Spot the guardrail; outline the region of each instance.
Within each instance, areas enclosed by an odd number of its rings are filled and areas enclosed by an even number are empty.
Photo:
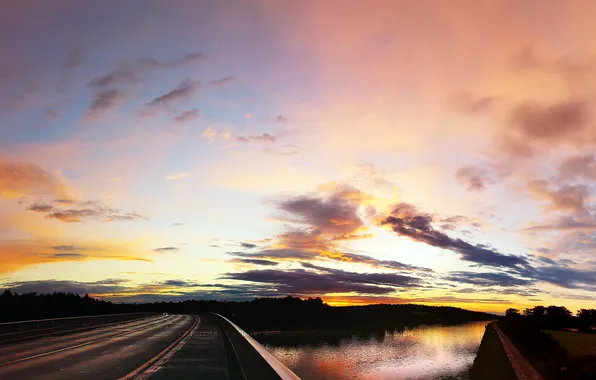
[[[66,333],[85,330],[113,324],[145,318],[157,315],[159,313],[152,313],[143,312],[139,313],[129,313],[98,315],[44,319],[10,322],[0,323],[0,344],[12,343],[25,340]]]
[[[238,351],[242,350],[242,347],[238,347],[241,342],[236,338],[241,337],[243,342],[248,346],[265,361],[268,366],[277,376],[283,380],[300,380],[300,378],[270,353],[258,342],[238,326],[224,316],[216,313],[211,313],[225,321],[231,328],[231,332],[229,328],[224,330],[235,352],[240,365],[240,369],[245,379],[267,379],[272,377],[261,373],[259,374],[255,373],[258,368],[254,368],[255,361],[249,357],[245,357],[242,354],[238,355]],[[249,363],[254,366],[252,369],[245,365]],[[254,371],[251,375],[250,371]]]

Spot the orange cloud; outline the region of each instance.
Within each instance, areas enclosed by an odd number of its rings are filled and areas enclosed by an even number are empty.
[[[58,198],[68,197],[70,191],[64,180],[58,176],[49,172],[36,164],[23,162],[13,162],[0,158],[0,198],[16,198],[28,195],[52,195]]]
[[[36,240],[16,240],[0,242],[0,274],[15,272],[29,265],[57,262],[72,261],[109,260],[136,261],[142,261],[151,262],[153,260],[128,253],[124,250],[118,249],[118,254],[113,247],[95,247],[80,245],[57,245],[46,241]]]

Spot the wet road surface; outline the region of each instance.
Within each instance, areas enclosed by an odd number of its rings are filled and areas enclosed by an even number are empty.
[[[125,377],[154,358],[165,350],[180,347],[184,344],[183,340],[191,337],[192,329],[198,327],[198,317],[188,315],[173,315],[149,318],[85,332],[48,338],[0,347],[0,379],[18,380],[23,379],[31,380],[40,379],[48,380],[61,379],[117,379]]]

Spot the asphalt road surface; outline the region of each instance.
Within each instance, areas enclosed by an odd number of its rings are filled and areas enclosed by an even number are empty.
[[[196,330],[199,324],[199,317],[190,315],[171,315],[154,317],[74,334],[46,338],[0,347],[0,379],[18,380],[23,379],[31,380],[38,379],[48,380],[59,379],[83,379],[87,380],[100,379],[142,379],[151,376],[176,350],[180,349]]]

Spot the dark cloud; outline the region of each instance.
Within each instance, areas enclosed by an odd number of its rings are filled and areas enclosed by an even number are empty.
[[[118,90],[112,89],[101,92],[97,94],[89,107],[86,112],[86,117],[91,118],[95,118],[115,109],[120,105],[125,98],[125,94]]]
[[[259,135],[239,136],[235,140],[242,142],[250,142],[254,141],[269,142],[276,142],[277,138],[275,135],[272,135],[268,133],[263,133]]]
[[[175,226],[182,226],[186,223],[176,222],[172,224]]]
[[[155,98],[149,102],[146,103],[146,107],[148,110],[163,107],[168,107],[172,105],[172,104],[181,100],[188,100],[191,96],[195,94],[198,89],[200,85],[199,83],[189,79],[184,81],[174,89],[166,93]]]
[[[174,117],[174,120],[178,122],[186,122],[192,120],[198,119],[201,115],[198,109],[193,109],[182,112],[178,115]]]
[[[462,283],[481,286],[503,286],[507,287],[512,286],[525,286],[533,284],[535,281],[528,279],[516,277],[505,273],[484,272],[480,273],[474,272],[459,271],[455,272],[450,272],[446,279],[449,281]]]
[[[169,246],[167,247],[162,247],[154,249],[155,252],[169,252],[178,251],[179,249],[180,248]]]
[[[455,175],[459,182],[465,185],[469,191],[481,191],[485,189],[487,185],[495,183],[494,179],[489,176],[485,170],[477,167],[469,166],[459,168],[456,172]]]
[[[235,259],[234,262],[249,264],[259,265],[270,266],[275,266],[279,264],[279,263],[274,261],[261,259],[253,259],[248,258],[244,259]]]
[[[436,247],[451,250],[460,254],[462,260],[473,262],[480,265],[486,266],[516,268],[519,265],[528,265],[527,260],[521,256],[505,255],[486,245],[475,245],[462,240],[458,238],[452,238],[442,232],[436,230],[430,225],[433,221],[433,215],[427,214],[419,213],[415,207],[409,204],[402,203],[397,206],[392,215],[385,218],[380,225],[388,225],[398,235],[408,237],[414,240]]]
[[[144,220],[148,219],[142,215],[135,212],[124,212],[119,209],[111,208],[95,201],[82,202],[74,201],[69,201],[70,208],[62,208],[62,199],[57,202],[38,202],[31,205],[26,209],[36,212],[46,213],[46,218],[59,220],[63,222],[81,222],[87,219],[92,220],[98,220],[102,222]]]
[[[257,246],[257,245],[252,243],[242,242],[239,244],[244,248],[250,249],[258,247]]]
[[[410,271],[433,272],[428,268],[420,267],[406,264],[392,260],[380,260],[366,255],[344,252],[334,252],[330,255],[326,255],[316,251],[310,251],[297,249],[281,248],[279,249],[267,249],[252,253],[242,252],[227,252],[233,256],[252,259],[294,260],[312,260],[316,259],[323,260],[330,260],[356,264],[360,264],[369,265],[374,267],[391,269],[405,271]]]
[[[323,268],[308,264],[302,264],[317,271],[308,271],[303,269],[287,270],[275,270],[271,269],[261,270],[255,270],[239,273],[228,273],[222,278],[229,279],[270,284],[275,285],[278,292],[284,292],[298,295],[355,292],[363,294],[387,294],[393,292],[397,288],[411,288],[420,285],[420,279],[403,275],[388,273],[357,273],[334,269]]]
[[[547,257],[542,256],[537,259],[543,263],[551,265],[555,265],[557,263],[554,260]]]
[[[280,114],[276,117],[275,121],[279,123],[284,123],[288,122],[287,116],[286,118],[285,116]]]
[[[93,79],[88,85],[92,87],[102,88],[119,84],[128,84],[140,81],[142,76],[149,71],[157,69],[180,67],[188,64],[205,60],[205,56],[200,52],[188,54],[179,58],[167,61],[161,61],[151,58],[144,58],[128,63],[124,64],[112,71],[102,76]]]
[[[52,249],[61,252],[65,252],[80,251],[84,251],[86,248],[80,246],[72,245],[61,245],[57,246],[53,246]]]
[[[233,76],[227,76],[222,78],[210,81],[209,84],[211,86],[221,86],[229,84],[235,81],[237,79]]]
[[[343,187],[327,197],[307,196],[301,196],[282,201],[278,203],[279,209],[293,216],[299,222],[308,225],[311,229],[311,234],[331,236],[341,234],[352,233],[363,227],[364,223],[358,212],[361,202],[368,197],[358,190],[350,187]]]
[[[82,259],[88,257],[88,255],[80,253],[69,252],[67,253],[56,253],[48,255],[44,255],[47,257],[58,258],[70,258],[74,259],[78,258]]]
[[[134,69],[129,67],[124,66],[114,70],[104,76],[93,79],[89,84],[89,86],[103,88],[119,84],[125,84],[135,83],[139,81],[138,75]]]
[[[538,280],[548,282],[562,287],[574,289],[584,289],[594,291],[596,291],[596,271],[592,270],[583,270],[561,266],[554,266],[541,267],[533,270],[527,274]]]
[[[85,282],[52,280],[9,282],[2,283],[4,287],[9,287],[13,291],[20,293],[27,293],[31,292],[44,293],[63,292],[68,293],[83,294],[88,293],[92,294],[115,293],[122,292],[129,288],[123,285],[130,280],[124,279],[107,279],[102,281],[92,282]]]
[[[469,218],[466,217],[462,215],[454,215],[440,220],[442,230],[455,230],[460,224],[464,223],[468,223],[470,222]]]

